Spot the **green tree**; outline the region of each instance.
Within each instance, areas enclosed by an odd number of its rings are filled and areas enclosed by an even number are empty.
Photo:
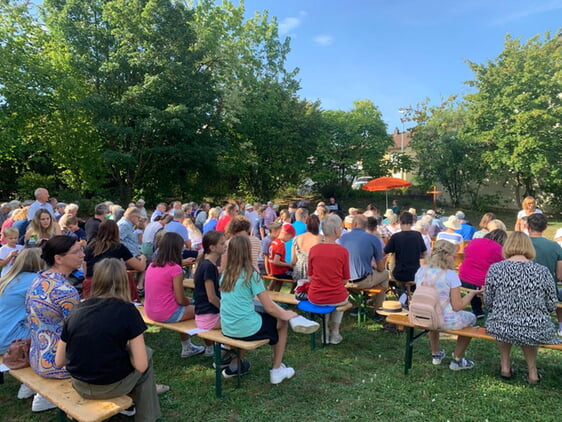
[[[553,37],[547,33],[542,41],[537,35],[525,43],[507,36],[504,49],[498,57],[483,64],[468,62],[476,78],[468,83],[478,91],[467,96],[478,139],[487,146],[483,157],[497,179],[509,182],[515,186],[517,201],[521,202],[522,196],[540,194],[543,201],[561,202],[562,194],[562,128],[562,34],[559,30]]]
[[[57,71],[50,59],[49,36],[36,22],[34,16],[29,12],[27,2],[0,0],[0,197],[6,198],[18,194],[27,194],[27,191],[18,180],[26,174],[33,173],[36,181],[51,186],[58,173],[52,162],[52,155],[45,140],[45,122],[54,107],[53,85],[57,78]]]
[[[417,169],[417,178],[426,188],[440,182],[449,193],[454,206],[458,206],[462,203],[464,195],[468,194],[473,205],[477,203],[479,189],[486,180],[486,166],[481,159],[485,146],[475,139],[468,118],[466,104],[454,102],[455,96],[437,107],[428,107],[427,103],[421,104],[420,108],[414,111],[413,118],[417,125],[413,128],[411,146],[415,153],[415,161]]]
[[[388,170],[385,155],[388,148],[392,143],[391,139],[386,132],[386,125],[378,108],[369,100],[362,100],[353,102],[354,108],[348,112],[339,110],[327,110],[322,113],[322,132],[318,142],[317,150],[312,154],[313,172],[312,178],[322,186],[332,186],[345,190],[350,188],[353,177],[362,174],[366,174],[376,177],[385,175]]]
[[[276,18],[269,19],[268,11],[258,12],[246,19],[243,0],[236,6],[230,1],[224,1],[218,6],[211,0],[191,2],[194,8],[196,31],[198,36],[197,47],[205,52],[202,63],[213,75],[214,88],[217,93],[217,111],[223,122],[221,135],[226,145],[220,159],[218,179],[221,180],[222,196],[238,192],[259,199],[269,199],[289,184],[295,184],[301,180],[308,167],[307,157],[313,149],[318,130],[319,113],[317,104],[301,101],[297,97],[298,83],[295,78],[298,68],[290,71],[285,68],[286,55],[290,52],[289,38],[280,41]]]
[[[76,137],[56,140],[61,149],[60,160],[66,160],[74,151],[78,137],[86,137],[84,153],[100,160],[95,168],[105,168],[111,184],[116,186],[121,201],[128,201],[139,188],[147,197],[158,198],[181,194],[187,191],[196,193],[205,170],[216,162],[219,138],[212,136],[215,96],[211,87],[210,73],[200,67],[201,55],[194,47],[195,33],[191,26],[192,13],[183,3],[166,0],[125,0],[84,2],[77,0],[45,0],[45,22],[68,52],[69,73],[84,89],[60,104],[60,110],[78,110],[85,118],[68,120],[67,130],[76,133]]]

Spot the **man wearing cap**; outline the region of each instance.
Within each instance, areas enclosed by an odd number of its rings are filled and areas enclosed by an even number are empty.
[[[287,223],[282,226],[280,234],[275,240],[273,240],[269,248],[269,265],[271,273],[274,277],[282,279],[292,279],[292,264],[286,261],[286,248],[285,243],[290,240],[295,236],[295,228],[290,224]],[[282,288],[282,282],[272,281],[269,286],[269,290],[278,291]]]
[[[362,215],[357,215],[354,219],[352,225],[352,230],[344,236],[340,237],[340,244],[346,248],[349,252],[351,283],[357,288],[363,289],[380,286],[383,291],[375,296],[375,310],[380,307],[385,298],[385,293],[389,283],[389,277],[388,272],[385,267],[385,263],[380,241],[377,237],[366,232],[367,222],[367,218]],[[374,258],[375,265],[372,264]]]
[[[252,204],[249,203],[245,205],[245,216],[250,222],[250,235],[255,236],[255,234],[258,222],[258,217],[259,217],[257,212]]]
[[[436,213],[434,210],[430,209],[426,212],[426,215],[430,217],[431,219],[430,225],[429,232],[428,231],[429,236],[433,238],[437,236],[438,233],[444,230],[445,230],[445,228],[443,224],[439,218],[437,218]]]
[[[49,201],[49,193],[47,189],[43,188],[37,188],[34,193],[36,201],[31,204],[28,210],[27,220],[32,221],[36,213],[40,209],[46,209],[50,214],[53,219],[55,219],[54,211]]]
[[[473,237],[476,230],[469,222],[465,220],[465,214],[461,211],[457,211],[455,216],[461,225],[461,229],[454,231],[461,235],[465,241],[470,241]]]

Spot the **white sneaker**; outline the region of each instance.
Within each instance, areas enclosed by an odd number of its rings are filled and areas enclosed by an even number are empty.
[[[335,345],[340,344],[343,340],[343,338],[339,332],[330,331],[329,342],[329,344],[331,344]]]
[[[27,399],[35,395],[35,392],[30,388],[24,384],[21,384],[17,396],[18,399]]]
[[[214,346],[212,345],[205,347],[204,356],[207,357],[213,357],[214,355]]]
[[[293,377],[295,373],[294,369],[290,367],[287,367],[282,363],[280,367],[276,369],[271,369],[270,372],[270,382],[273,384],[277,384],[281,383],[284,379],[289,379]]]
[[[300,315],[289,320],[292,330],[298,333],[305,334],[311,334],[315,332],[319,329],[320,325],[316,322],[308,319]]]
[[[441,364],[443,359],[445,356],[445,352],[442,350],[436,354],[432,354],[432,364],[435,365],[439,365]]]
[[[32,412],[40,412],[56,408],[56,406],[52,403],[39,394],[35,394],[32,405]]]
[[[182,347],[181,356],[183,358],[188,358],[205,352],[205,347],[203,346],[199,346],[192,344],[189,340],[185,343],[182,343]]]

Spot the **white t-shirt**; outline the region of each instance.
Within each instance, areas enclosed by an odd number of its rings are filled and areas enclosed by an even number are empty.
[[[20,251],[23,249],[23,245],[18,245],[17,244],[15,248],[12,248],[7,245],[3,245],[0,249],[0,259],[3,260],[7,258],[12,251]],[[0,272],[0,277],[4,276],[12,265],[13,265],[14,259],[11,259],[2,269],[1,274]]]
[[[562,228],[559,228],[556,232],[554,236],[554,239],[562,238]],[[558,240],[557,239],[557,243],[562,247],[562,239]]]
[[[522,209],[522,210],[519,211],[517,215],[517,218],[520,219],[526,216],[526,211]],[[542,214],[542,211],[539,209],[535,209],[535,212],[533,213]]]

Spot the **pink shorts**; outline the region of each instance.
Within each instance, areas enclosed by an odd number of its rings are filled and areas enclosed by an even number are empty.
[[[212,313],[208,314],[195,315],[195,319],[197,328],[205,330],[213,330],[216,326],[217,322],[220,322],[220,314],[218,313],[215,314]]]

